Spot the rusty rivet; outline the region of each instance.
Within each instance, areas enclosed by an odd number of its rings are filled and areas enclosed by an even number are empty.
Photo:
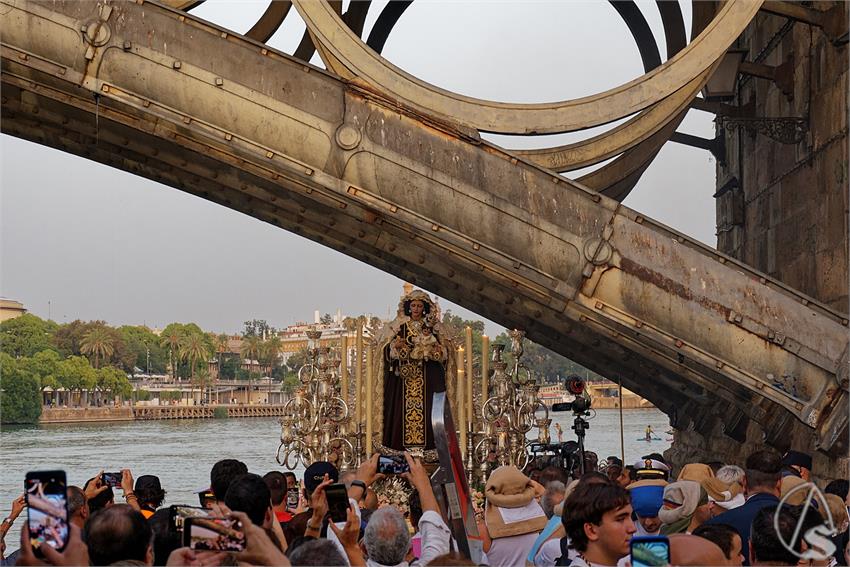
[[[268,49],[264,48],[262,49],[261,50],[261,54],[264,55],[268,55]]]
[[[644,325],[645,324],[641,321],[636,321],[635,326],[638,328],[642,328]]]
[[[215,85],[219,87],[223,86],[224,82],[222,78],[218,77],[216,77],[214,83],[215,81]]]
[[[601,196],[597,194],[596,194],[592,196],[592,200],[597,203],[599,203],[601,200]]]
[[[391,205],[390,207],[390,211],[393,213],[395,213],[398,211],[398,207],[394,205]]]
[[[761,284],[766,284],[767,282],[766,278],[762,277],[761,276],[759,280]]]
[[[724,363],[720,361],[717,361],[716,364],[716,368],[721,369],[724,367]]]
[[[439,226],[436,224],[432,224],[431,229],[431,230],[435,232],[439,231]]]
[[[110,89],[108,85],[102,85],[102,89],[101,90],[106,93],[108,93]]]
[[[677,348],[681,348],[683,345],[684,344],[682,340],[676,340],[675,344]]]
[[[726,259],[722,257],[719,257],[718,260],[721,264],[725,264],[726,263]]]
[[[359,230],[358,232],[358,236],[362,238],[365,237],[366,233],[364,230]]]
[[[603,309],[604,305],[602,302],[596,302],[595,307],[595,308],[600,310]]]
[[[472,248],[477,251],[478,250],[480,250],[480,245],[477,243],[473,243]]]
[[[842,325],[843,325],[847,326],[849,322],[848,319],[842,319]]]
[[[581,322],[585,322],[587,321],[587,317],[583,315],[580,316],[580,320]]]
[[[640,215],[639,215],[635,218],[635,222],[638,224],[642,224],[644,221],[644,217],[643,217]]]
[[[182,63],[179,61],[174,61],[173,64],[173,68],[175,69],[179,69],[182,67]]]
[[[347,203],[341,202],[338,205],[340,209],[344,209],[347,208]]]
[[[143,106],[146,108],[150,107],[151,103],[149,100],[145,100],[144,102],[143,100]]]
[[[131,50],[132,46],[132,43],[129,41],[125,40],[122,46],[124,51],[128,51]]]
[[[183,117],[183,122],[187,124],[190,124],[191,122],[191,117],[187,116]]]
[[[272,158],[274,157],[274,153],[270,151],[267,151],[266,153],[266,157],[268,158]]]
[[[232,134],[226,132],[224,136],[225,140],[230,141],[232,140]]]

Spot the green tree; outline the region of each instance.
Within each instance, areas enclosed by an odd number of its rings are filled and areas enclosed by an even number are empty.
[[[287,374],[284,378],[281,384],[281,391],[291,395],[301,384],[300,380],[298,379],[297,375],[293,374]]]
[[[333,323],[333,318],[331,314],[327,313],[324,313],[320,318],[320,323],[325,325],[329,325]]]
[[[601,380],[605,378],[562,356],[540,345],[526,339],[523,343],[523,353],[522,362],[539,382],[552,384],[563,380],[568,376],[574,374],[592,380]],[[504,332],[495,338],[493,342],[506,345],[504,357],[508,364],[508,369],[513,368],[514,358],[510,351],[512,343],[508,334]]]
[[[210,354],[209,353],[209,348],[204,335],[200,334],[193,333],[189,334],[185,334],[180,344],[181,357],[190,362],[190,380],[194,380],[199,360],[203,363],[203,367],[206,368]]]
[[[248,403],[251,404],[252,386],[252,381],[256,373],[254,369],[259,359],[262,347],[262,343],[260,337],[256,335],[250,335],[243,338],[241,350],[243,361],[247,360],[248,366]]]
[[[255,336],[264,339],[268,336],[277,334],[276,329],[268,324],[266,320],[259,320],[256,319],[244,322],[243,337]]]
[[[214,336],[212,341],[213,343],[214,349],[217,354],[216,359],[218,366],[218,375],[220,379],[222,376],[222,360],[224,356],[229,350],[229,338],[227,334],[222,333]]]
[[[61,361],[60,355],[55,350],[45,350],[35,354],[33,357],[19,359],[20,366],[38,379],[42,390],[46,387],[57,388],[59,384],[56,376],[59,365]]]
[[[182,325],[178,323],[170,323],[163,331],[161,335],[160,344],[168,350],[169,357],[169,361],[172,371],[172,378],[175,382],[177,378],[178,359],[180,346],[183,335]]]
[[[129,364],[121,364],[122,368],[129,374],[135,374],[135,368],[143,369],[146,373],[148,369],[148,360],[150,363],[149,368],[151,373],[159,374],[165,372],[168,361],[168,352],[160,343],[160,339],[149,328],[142,326],[122,326],[118,330],[127,348]]]
[[[42,396],[38,378],[34,376],[19,364],[12,356],[4,352],[0,356],[0,367],[3,375],[0,395],[0,420],[3,424],[16,423],[37,423],[42,410]]]
[[[280,362],[280,354],[282,346],[282,342],[279,336],[274,335],[261,344],[261,361],[269,367],[269,375],[273,375]]]
[[[107,360],[111,357],[115,350],[115,337],[106,326],[96,326],[88,331],[83,337],[80,346],[80,353],[94,357],[94,367],[99,369],[101,360]]]
[[[119,396],[123,399],[131,396],[132,392],[132,386],[129,381],[126,374],[121,370],[113,366],[108,366],[96,370],[96,388],[101,392]]]
[[[52,337],[58,328],[57,324],[51,321],[45,321],[34,315],[27,313],[18,317],[0,323],[0,347],[4,353],[16,358],[33,356],[39,351],[54,349]]]
[[[81,356],[72,356],[62,361],[57,365],[56,376],[58,385],[70,391],[76,391],[80,392],[84,405],[89,405],[89,400],[88,395],[83,395],[83,392],[93,391],[97,383],[97,374],[94,368],[92,368],[88,359]]]

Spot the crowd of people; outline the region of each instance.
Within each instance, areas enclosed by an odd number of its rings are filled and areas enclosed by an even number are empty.
[[[717,462],[688,464],[674,472],[661,454],[648,455],[629,467],[613,456],[599,466],[593,459],[586,459],[583,474],[570,474],[562,467],[533,465],[527,474],[511,465],[492,470],[484,488],[484,505],[476,514],[478,535],[473,541],[483,547],[480,564],[495,566],[630,566],[636,536],[666,536],[670,565],[849,565],[848,526],[850,522],[850,487],[847,480],[834,480],[823,489],[824,498],[814,498],[807,484],[812,475],[812,457],[796,451],[780,454],[768,449],[752,452],[742,468]],[[309,464],[300,480],[291,472],[271,471],[260,477],[236,459],[220,460],[211,468],[209,489],[199,493],[200,512],[234,521],[219,534],[234,532],[245,540],[208,551],[185,546],[176,506],[163,506],[166,495],[158,477],[146,474],[134,480],[130,470],[121,471],[121,503],[99,473],[81,487],[67,486],[68,542],[61,551],[44,544],[33,549],[26,521],[20,529],[20,549],[5,556],[7,533],[27,505],[22,496],[13,502],[11,515],[0,524],[5,565],[304,565],[368,566],[475,565],[459,548],[443,515],[426,467],[417,458],[404,454],[410,471],[400,474],[411,490],[405,513],[391,503],[380,504],[374,486],[380,479],[377,453],[354,471],[339,472],[333,464],[322,461]],[[326,488],[343,483],[350,504],[344,521],[331,521]]]

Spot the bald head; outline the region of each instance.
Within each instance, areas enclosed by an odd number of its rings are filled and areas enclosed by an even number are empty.
[[[719,546],[708,540],[701,537],[688,534],[674,534],[669,536],[670,544],[671,565],[681,566],[679,567],[713,565],[720,566],[729,565],[729,561]]]

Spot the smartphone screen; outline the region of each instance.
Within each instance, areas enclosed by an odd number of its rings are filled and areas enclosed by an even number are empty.
[[[66,490],[66,476],[64,471],[42,471],[26,473],[25,486],[30,540],[33,547],[38,548],[41,543],[45,543],[58,550],[62,550],[66,546],[69,535]]]
[[[288,489],[287,494],[287,507],[292,509],[297,508],[299,501],[299,492],[297,488],[291,488],[293,489]]]
[[[244,551],[246,547],[246,540],[242,525],[238,520],[227,518],[204,518],[192,517],[184,520],[183,545],[195,550],[226,551],[236,552]]]
[[[666,536],[649,536],[645,537],[633,537],[630,544],[631,550],[631,563],[632,567],[659,567],[669,565],[670,561],[670,554],[669,541]]]
[[[382,455],[379,458],[377,472],[384,474],[400,474],[405,472],[409,472],[409,466],[403,457],[399,457]]]
[[[104,472],[101,477],[103,483],[111,488],[120,488],[122,479],[122,473],[118,472]]]
[[[170,507],[170,515],[172,520],[172,524],[177,531],[182,531],[184,527],[184,523],[187,518],[207,518],[212,515],[210,510],[205,508],[174,505]]]
[[[333,522],[347,522],[347,513],[350,504],[348,498],[347,490],[344,483],[337,483],[327,486],[325,489],[329,512]]]

